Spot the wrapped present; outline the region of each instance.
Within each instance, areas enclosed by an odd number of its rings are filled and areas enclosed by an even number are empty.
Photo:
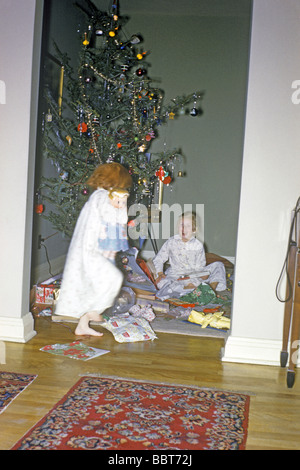
[[[155,315],[150,304],[143,306],[136,305],[132,306],[130,310],[129,311],[133,317],[140,317],[144,318],[148,321],[150,322],[154,320],[155,319]]]
[[[101,325],[112,333],[116,341],[120,343],[129,342],[147,341],[156,339],[156,336],[146,319],[140,318],[116,316],[105,320]]]
[[[52,305],[55,298],[56,293],[60,287],[62,274],[57,274],[59,275],[54,276],[43,282],[36,285],[35,288],[35,303],[40,304],[45,304]]]
[[[188,318],[188,321],[194,323],[201,325],[202,328],[211,327],[219,329],[230,329],[230,319],[226,317],[223,317],[224,312],[220,311],[213,313],[209,313],[205,314],[204,312],[199,312],[195,310],[192,310]]]

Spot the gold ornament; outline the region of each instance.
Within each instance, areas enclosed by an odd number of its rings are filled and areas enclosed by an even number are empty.
[[[88,44],[89,46],[89,42],[87,38],[87,33],[84,33],[85,37],[84,42],[83,40],[83,45],[87,46]]]

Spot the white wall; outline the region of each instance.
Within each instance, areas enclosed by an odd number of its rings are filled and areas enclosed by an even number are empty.
[[[35,156],[37,106],[39,79],[39,59],[43,4],[42,0],[0,0],[0,80],[5,83],[5,98],[0,100],[0,218],[1,222],[0,239],[0,339],[24,342],[31,338],[34,334],[32,315],[29,310],[30,270],[33,203],[33,183]]]
[[[284,305],[278,301],[275,295],[275,288],[286,254],[292,209],[294,208],[300,193],[300,105],[293,104],[291,99],[293,92],[292,83],[300,77],[300,0],[254,0],[246,122],[238,236],[232,328],[231,334],[227,342],[223,360],[272,364],[278,364],[281,345]],[[280,292],[285,295],[284,289]]]

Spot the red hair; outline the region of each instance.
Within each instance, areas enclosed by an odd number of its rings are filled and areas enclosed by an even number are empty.
[[[132,180],[131,176],[126,168],[120,164],[115,162],[111,162],[113,163],[108,163],[98,166],[88,180],[86,183],[94,189],[101,188],[106,189],[106,190],[119,188],[120,189],[129,189],[132,185]]]

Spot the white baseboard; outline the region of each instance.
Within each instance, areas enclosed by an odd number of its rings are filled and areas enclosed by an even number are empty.
[[[32,314],[29,312],[22,317],[18,318],[10,317],[0,317],[0,332],[1,330],[0,340],[3,341],[25,343],[31,339],[36,335],[36,331],[34,329],[34,322]]]
[[[280,366],[280,355],[282,347],[282,340],[273,340],[249,338],[229,336],[223,350],[222,362],[229,362],[253,364],[265,365]],[[300,365],[300,359],[298,356],[297,367]]]

